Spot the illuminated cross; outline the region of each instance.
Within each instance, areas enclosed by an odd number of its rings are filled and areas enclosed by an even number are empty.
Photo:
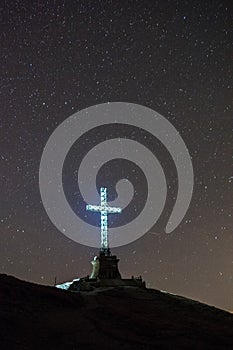
[[[86,210],[96,212],[100,212],[101,216],[101,251],[107,253],[109,250],[108,228],[108,214],[121,213],[122,209],[117,207],[112,207],[108,205],[107,200],[107,188],[103,187],[100,188],[101,204],[99,205],[86,205]]]

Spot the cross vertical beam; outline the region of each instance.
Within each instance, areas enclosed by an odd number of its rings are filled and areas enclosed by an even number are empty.
[[[107,249],[109,248],[108,235],[108,229],[107,231],[108,225],[108,220],[107,211],[105,210],[104,209],[101,213],[101,249]],[[103,209],[106,208],[107,204],[107,188],[103,187],[101,187],[100,190],[101,202],[101,206]]]

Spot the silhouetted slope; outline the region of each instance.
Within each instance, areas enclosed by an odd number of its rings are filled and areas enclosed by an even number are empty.
[[[168,294],[155,290],[146,290],[130,287],[107,289],[98,292],[86,293],[74,293],[22,281],[10,276],[0,275],[0,350],[29,349],[120,349],[233,349],[233,315],[224,311],[184,298]]]

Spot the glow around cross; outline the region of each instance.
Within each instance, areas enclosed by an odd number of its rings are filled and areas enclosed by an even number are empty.
[[[106,251],[107,251],[109,247],[108,230],[108,214],[121,213],[122,209],[118,207],[112,207],[108,205],[107,200],[107,188],[105,187],[101,187],[100,189],[101,203],[100,205],[92,205],[90,204],[86,205],[86,210],[95,212],[99,212],[101,215],[101,250]]]

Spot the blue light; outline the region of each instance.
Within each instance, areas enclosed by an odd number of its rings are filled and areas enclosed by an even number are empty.
[[[100,219],[101,225],[101,250],[105,251],[108,250],[109,246],[108,231],[108,214],[121,213],[122,209],[118,207],[110,207],[107,202],[107,188],[105,187],[101,187],[100,189],[100,193],[101,205],[89,205],[91,204],[86,205],[86,210],[96,212],[100,212],[101,216],[101,221]]]

